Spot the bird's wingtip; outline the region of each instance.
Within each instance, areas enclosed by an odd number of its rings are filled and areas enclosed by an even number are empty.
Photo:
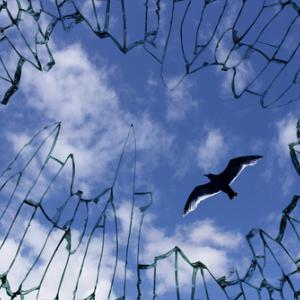
[[[257,155],[255,160],[256,162],[260,161],[263,157],[262,155]]]
[[[264,157],[261,155],[254,155],[252,159],[249,164],[250,165],[256,165],[258,161],[262,159]]]
[[[186,207],[183,211],[183,212],[182,216],[185,217],[191,212],[191,210],[187,208]]]

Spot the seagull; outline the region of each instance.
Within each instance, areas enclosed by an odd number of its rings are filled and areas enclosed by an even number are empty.
[[[264,156],[258,155],[253,155],[251,156],[243,156],[234,158],[230,160],[227,166],[224,171],[219,174],[209,174],[203,175],[210,179],[210,182],[202,185],[196,186],[189,196],[185,205],[183,215],[184,216],[196,209],[198,204],[205,199],[215,195],[222,191],[227,194],[230,199],[232,199],[238,195],[230,186],[235,180],[241,172],[245,167],[254,165]]]

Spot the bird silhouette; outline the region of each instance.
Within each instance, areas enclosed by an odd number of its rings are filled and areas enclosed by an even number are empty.
[[[250,156],[243,156],[234,158],[230,160],[227,166],[224,171],[219,174],[209,174],[203,175],[210,179],[210,182],[202,185],[196,186],[189,196],[185,205],[183,215],[184,216],[196,209],[197,205],[203,200],[212,196],[222,191],[227,194],[230,199],[233,199],[237,194],[230,186],[239,175],[245,167],[254,165],[263,157],[260,155],[254,155]]]

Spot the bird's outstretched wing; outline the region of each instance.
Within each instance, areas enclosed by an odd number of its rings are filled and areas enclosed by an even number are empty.
[[[230,160],[227,166],[224,171],[220,174],[223,178],[225,182],[232,183],[237,177],[245,167],[255,165],[257,162],[259,160],[263,157],[259,155],[254,155],[252,156],[245,156],[237,157],[235,158]]]
[[[191,211],[195,210],[198,204],[205,199],[214,195],[220,192],[221,190],[213,184],[211,182],[203,185],[196,186],[189,196],[185,205],[183,215],[184,216],[191,212]]]

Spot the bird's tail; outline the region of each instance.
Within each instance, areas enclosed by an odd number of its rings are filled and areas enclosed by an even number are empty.
[[[233,190],[232,189],[230,186],[227,187],[221,190],[226,193],[230,199],[232,199],[238,195],[238,193],[237,193]]]
[[[228,195],[231,200],[239,194],[233,191],[233,193],[228,194]]]

